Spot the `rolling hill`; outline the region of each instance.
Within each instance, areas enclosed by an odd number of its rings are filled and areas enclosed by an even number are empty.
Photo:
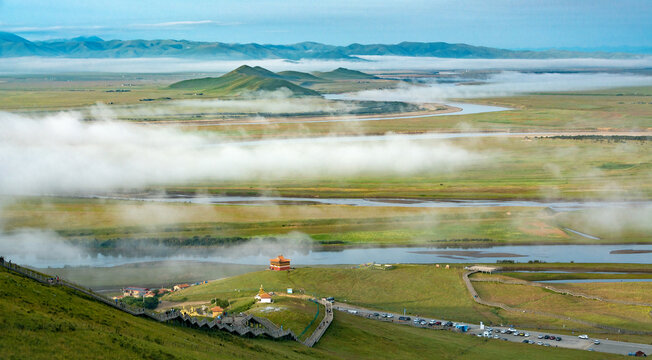
[[[258,66],[254,67],[244,65],[222,76],[216,78],[210,77],[206,78],[185,80],[170,85],[169,87],[173,89],[184,89],[207,92],[212,95],[225,96],[235,96],[258,91],[275,91],[284,88],[288,89],[294,96],[321,96],[318,92],[297,85],[287,80],[281,75],[275,73]]]
[[[313,73],[320,78],[330,80],[359,80],[378,79],[375,76],[358,71],[344,68],[341,67],[329,72],[317,72]]]
[[[303,72],[295,71],[283,71],[276,73],[280,76],[286,80],[290,81],[303,82],[323,82],[326,80],[316,76],[312,74]]]
[[[43,41],[30,41],[12,33],[0,32],[0,57],[45,56],[84,58],[174,57],[201,58],[216,60],[275,59],[297,60],[302,59],[342,59],[363,61],[357,55],[373,55],[422,56],[450,58],[487,58],[494,59],[501,58],[524,59],[569,58],[585,57],[594,58],[621,58],[638,57],[639,55],[603,52],[583,52],[559,50],[532,51],[528,50],[512,50],[462,44],[453,44],[442,42],[402,42],[398,44],[353,44],[346,46],[337,46],[311,42],[305,42],[287,45],[264,45],[253,43],[246,44],[163,39],[159,40],[104,40],[95,36],[82,36],[71,39],[62,39]]]

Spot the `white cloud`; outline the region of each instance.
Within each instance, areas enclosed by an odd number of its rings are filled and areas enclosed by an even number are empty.
[[[303,141],[228,143],[216,137],[187,133],[176,129],[142,126],[108,120],[82,121],[80,114],[65,112],[38,118],[33,118],[7,113],[0,113],[0,188],[0,194],[79,194],[137,188],[159,184],[176,184],[206,180],[214,181],[255,179],[262,181],[284,178],[357,176],[362,174],[389,175],[447,172],[469,165],[479,159],[479,155],[440,141],[419,142],[393,137],[372,142],[340,141],[335,138],[311,142]],[[102,119],[112,116],[98,109],[95,116]]]
[[[340,98],[360,100],[391,101],[400,101],[422,103],[443,101],[454,98],[462,98],[466,99],[475,98],[508,96],[525,93],[552,91],[571,91],[633,86],[647,86],[652,85],[652,76],[601,73],[583,74],[535,73],[503,72],[489,78],[486,83],[475,85],[465,85],[443,84],[433,82],[420,86],[405,84],[395,89],[379,90],[372,90],[349,94],[343,94]]]

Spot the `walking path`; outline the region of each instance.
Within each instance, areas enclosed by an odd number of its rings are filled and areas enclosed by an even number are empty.
[[[119,301],[108,298],[89,289],[62,279],[58,277],[54,277],[5,261],[0,257],[0,265],[10,270],[49,286],[63,286],[73,289],[105,304],[135,316],[146,316],[159,322],[180,321],[185,324],[199,328],[217,329],[227,331],[233,334],[251,337],[265,336],[275,339],[285,339],[298,341],[311,348],[322,336],[332,321],[333,317],[331,305],[323,299],[319,301],[326,306],[326,315],[318,327],[305,342],[301,342],[291,330],[283,330],[268,319],[251,315],[239,316],[228,316],[221,319],[216,318],[212,319],[200,317],[194,317],[181,313],[177,310],[171,309],[164,312],[157,312],[140,307],[129,306]]]

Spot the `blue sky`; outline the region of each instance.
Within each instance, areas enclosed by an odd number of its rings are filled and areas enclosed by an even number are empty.
[[[0,31],[14,32],[31,40],[73,37],[83,35],[96,35],[106,39],[155,39],[168,38],[206,41],[274,43],[281,44],[310,41],[339,45],[354,43],[395,43],[403,41],[441,41],[507,48],[552,48],[621,49],[625,47],[652,47],[652,0],[646,0],[408,0],[404,1],[334,0],[309,1],[303,0],[206,1],[130,0],[95,1],[63,0],[53,1],[17,0],[0,0]]]

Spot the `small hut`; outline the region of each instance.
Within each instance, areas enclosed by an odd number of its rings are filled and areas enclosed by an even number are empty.
[[[256,300],[260,303],[272,303],[272,299],[271,295],[264,291],[262,284],[259,291],[259,293],[255,296],[255,300]]]
[[[290,270],[290,259],[284,258],[282,254],[277,257],[272,259],[270,259],[270,270],[277,271],[283,271]]]

